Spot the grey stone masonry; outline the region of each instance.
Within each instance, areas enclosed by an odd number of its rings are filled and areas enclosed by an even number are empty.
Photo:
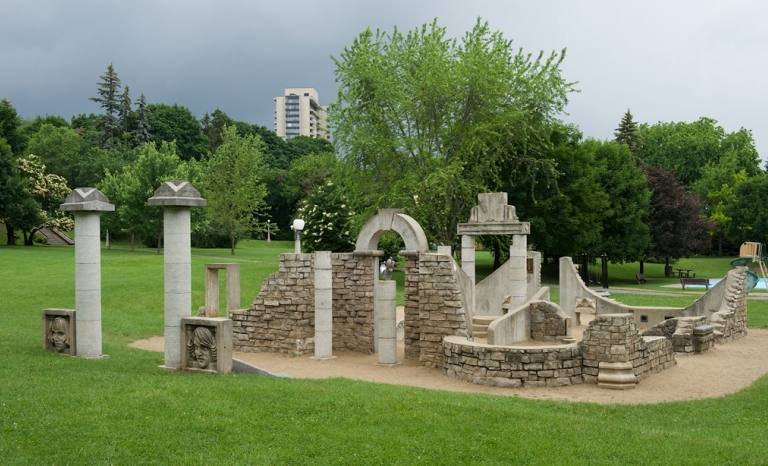
[[[419,317],[419,276],[418,255],[410,255],[404,257],[405,261],[404,302],[404,335],[405,359],[418,359],[420,354]]]
[[[313,351],[314,323],[314,291],[313,254],[281,254],[279,260],[279,270],[264,280],[260,293],[249,308],[244,310],[230,311],[230,316],[233,321],[233,342],[235,351],[248,352],[273,352],[291,354],[303,354]]]
[[[375,258],[368,256],[357,256],[351,253],[332,253],[333,284],[333,349],[357,351],[371,355],[374,351],[374,285],[375,274],[374,267]]]
[[[639,334],[632,314],[605,314],[596,316],[585,331],[583,339],[579,344],[582,351],[583,375],[584,383],[597,383],[601,362],[608,363],[628,362],[632,364],[633,371],[639,382],[652,373],[658,372],[676,364],[672,343],[664,337],[644,337]]]
[[[530,336],[532,340],[547,342],[555,342],[560,341],[567,336],[567,318],[556,304],[545,301],[535,301],[530,304],[531,321]]]
[[[429,367],[439,367],[443,365],[443,356],[442,341],[445,336],[456,335],[466,337],[466,322],[462,305],[460,287],[453,270],[453,263],[450,256],[421,253],[419,259],[419,362]],[[410,338],[406,329],[405,339]]]
[[[471,342],[461,337],[446,337],[442,343],[444,357],[443,370],[446,375],[478,384],[510,388],[527,387],[553,387],[578,384],[582,383],[581,349],[575,344],[547,347],[517,347],[495,346]]]
[[[746,336],[747,332],[746,322],[747,316],[746,293],[746,267],[737,267],[739,268],[729,271],[725,278],[726,284],[720,309],[712,314],[709,319],[709,323],[714,326],[714,338],[717,343],[722,343],[730,341]]]

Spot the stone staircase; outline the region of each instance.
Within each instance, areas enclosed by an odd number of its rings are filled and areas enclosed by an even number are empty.
[[[472,320],[473,328],[473,336],[476,338],[487,338],[487,332],[489,324],[502,316],[473,316]]]
[[[70,246],[74,245],[74,241],[65,234],[55,229],[51,229],[44,227],[38,231],[47,239],[47,244],[51,245],[55,245]]]

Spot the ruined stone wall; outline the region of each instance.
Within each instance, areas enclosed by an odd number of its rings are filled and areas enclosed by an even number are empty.
[[[462,307],[460,286],[454,273],[452,259],[448,256],[424,253],[420,253],[418,257],[419,279],[418,285],[419,351],[419,362],[429,367],[439,367],[443,365],[443,350],[442,345],[443,337],[451,335],[460,335],[466,337],[466,325],[464,311]],[[409,338],[408,330],[406,326],[406,338]]]
[[[314,254],[281,254],[279,260],[279,270],[264,280],[260,294],[249,308],[244,310],[230,311],[230,317],[233,321],[233,346],[235,351],[248,352],[271,352],[304,354],[314,350]]]
[[[333,280],[332,284],[333,306],[333,349],[358,351],[367,354],[374,353],[374,259],[369,256],[355,256],[351,253],[333,253],[331,257]]]
[[[420,322],[419,313],[419,276],[418,255],[407,255],[405,259],[404,304],[404,346],[406,359],[418,359],[420,355],[420,343],[419,326]]]
[[[726,283],[721,308],[710,316],[709,321],[714,327],[714,338],[717,343],[723,343],[743,337],[747,335],[746,321],[747,317],[746,292],[746,267],[741,267],[731,270],[726,276]]]
[[[544,301],[530,302],[531,325],[530,323],[530,338],[533,340],[547,342],[556,342],[561,340],[567,335],[567,316],[556,304]]]
[[[672,342],[664,337],[644,337],[640,335],[635,324],[634,315],[630,314],[605,314],[597,315],[584,332],[583,340],[579,344],[582,350],[583,366],[583,378],[585,383],[596,383],[599,372],[600,363],[631,362],[633,371],[639,381],[651,374],[663,370],[676,364],[674,357]]]
[[[501,387],[555,387],[582,383],[582,372],[581,349],[575,344],[540,348],[536,347],[501,347],[469,342],[460,337],[446,337],[443,342],[444,359],[443,368],[446,375],[479,384]]]

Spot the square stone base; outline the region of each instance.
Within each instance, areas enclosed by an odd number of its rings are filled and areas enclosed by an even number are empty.
[[[48,309],[43,309],[42,314],[43,323],[42,328],[42,346],[45,351],[72,356],[76,356],[77,341],[76,340],[76,323],[75,310],[67,309],[50,308]],[[57,347],[52,333],[52,325],[56,319],[58,328],[64,322],[66,336],[62,346]]]
[[[181,362],[182,370],[193,372],[199,372],[225,374],[232,372],[232,320],[219,317],[183,317],[181,323]],[[196,348],[207,355],[198,359]],[[215,357],[212,346],[215,342]]]

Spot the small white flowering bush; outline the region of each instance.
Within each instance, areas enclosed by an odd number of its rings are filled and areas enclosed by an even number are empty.
[[[302,251],[307,252],[319,251],[350,252],[354,250],[355,237],[352,228],[352,219],[355,213],[349,203],[348,197],[331,181],[326,181],[323,185],[317,186],[301,204],[296,215],[305,221],[305,225],[302,235]]]

